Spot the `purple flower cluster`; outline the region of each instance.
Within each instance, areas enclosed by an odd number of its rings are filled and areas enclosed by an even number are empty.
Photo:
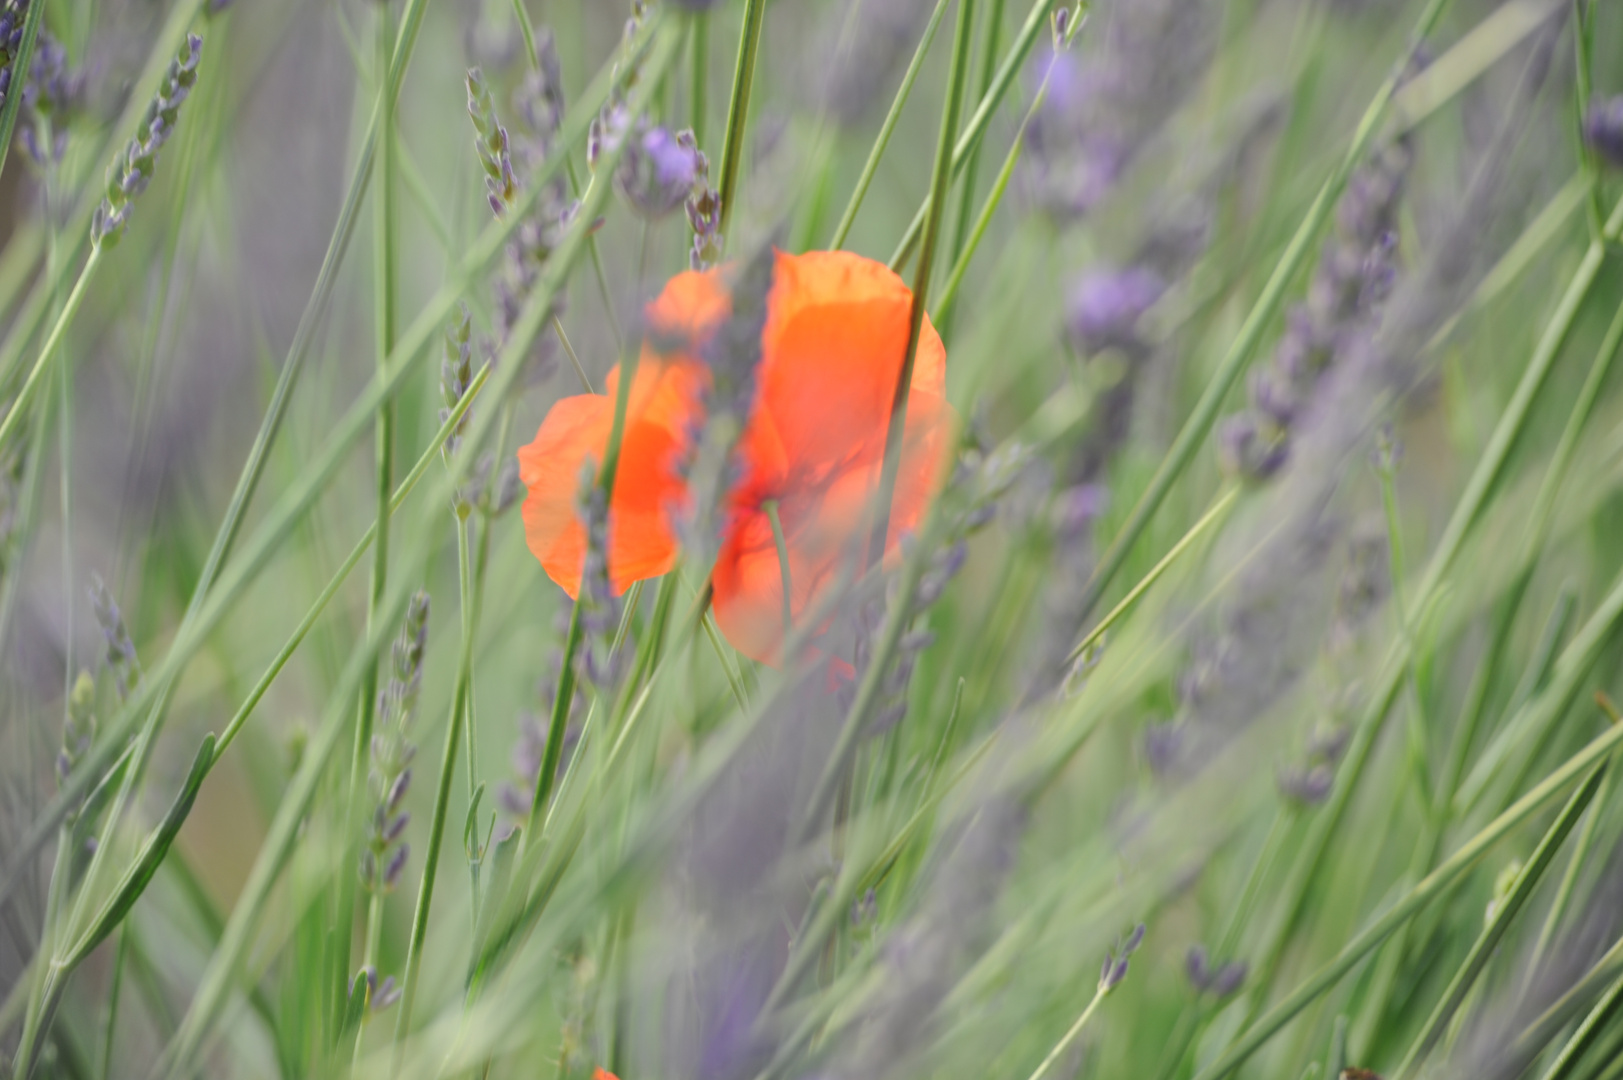
[[[405,735],[420,694],[423,657],[426,646],[430,601],[427,593],[419,591],[410,601],[402,630],[392,648],[390,680],[378,695],[374,732],[370,743],[371,763],[369,782],[374,801],[359,869],[362,884],[371,892],[386,893],[396,888],[410,851],[403,838],[410,814],[401,808],[412,778],[410,766],[417,750]]]
[[[1278,472],[1288,459],[1291,428],[1321,379],[1338,358],[1372,335],[1396,272],[1396,210],[1413,157],[1407,143],[1403,139],[1390,144],[1353,175],[1339,205],[1335,235],[1327,244],[1305,300],[1287,314],[1285,334],[1276,348],[1271,366],[1253,376],[1250,408],[1225,422],[1220,437],[1223,464],[1227,472],[1252,480],[1266,480]]]
[[[3,0],[0,4],[0,103],[3,103],[10,90],[14,77],[14,62],[21,48],[25,19],[32,0]]]
[[[1583,131],[1587,142],[1601,157],[1614,167],[1623,167],[1623,94],[1606,100],[1594,102],[1590,107],[1584,119]]]
[[[1091,16],[1094,26],[1087,35],[1091,47],[1079,53],[1058,48],[1037,60],[1037,71],[1048,72],[1048,93],[1029,128],[1027,150],[1036,198],[1047,211],[1065,219],[1085,215],[1113,190],[1146,142],[1160,129],[1204,72],[1211,51],[1214,21],[1209,5],[1195,0],[1118,0],[1097,5]]]
[[[732,300],[732,312],[706,342],[663,340],[657,327],[650,329],[650,343],[656,351],[671,353],[695,348],[710,373],[698,415],[705,417],[701,428],[690,433],[691,450],[679,467],[692,495],[690,515],[680,526],[685,549],[697,565],[705,566],[716,556],[724,523],[725,493],[733,488],[739,467],[734,452],[744,431],[756,394],[757,370],[761,360],[762,340],[776,269],[776,252],[772,242],[761,243],[744,263],[729,275],[728,292]]]
[[[203,39],[196,34],[190,34],[171,63],[132,140],[110,167],[105,198],[94,212],[91,229],[92,242],[100,248],[110,248],[117,243],[127,225],[133,202],[148,186],[154,173],[156,156],[173,131],[179,110],[195,84]]]
[[[119,701],[125,701],[139,680],[140,669],[136,651],[119,607],[99,576],[93,576],[89,589],[94,615],[105,644],[104,664],[113,674]]]
[[[582,636],[576,659],[577,669],[582,680],[603,692],[612,691],[623,672],[623,656],[613,649],[613,640],[620,620],[621,604],[613,592],[608,563],[608,498],[603,486],[597,482],[597,466],[589,458],[582,472],[576,508],[586,535],[585,554],[577,600]]]
[[[1249,972],[1248,964],[1244,961],[1234,960],[1219,964],[1212,960],[1204,946],[1196,945],[1190,948],[1186,956],[1185,971],[1193,987],[1200,993],[1209,993],[1220,999],[1230,996],[1240,988]]]
[[[67,146],[67,123],[72,110],[82,97],[85,83],[84,73],[70,67],[65,47],[43,28],[39,33],[27,83],[23,90],[23,106],[32,113],[31,122],[21,127],[20,134],[25,150],[37,166],[59,163]]]
[[[636,213],[650,222],[662,218],[687,204],[706,181],[709,168],[708,158],[698,149],[692,130],[684,130],[673,135],[667,128],[650,124],[645,118],[635,125],[614,177],[617,189]]]
[[[513,105],[526,130],[512,138],[496,113],[493,94],[479,68],[469,69],[467,77],[469,115],[475,131],[476,150],[486,181],[487,198],[494,214],[502,219],[519,200],[520,193],[558,151],[556,143],[564,112],[562,78],[553,35],[544,27],[536,33],[536,64],[513,93]],[[569,198],[566,176],[559,169],[542,190],[508,243],[493,283],[495,301],[489,350],[494,357],[502,350],[539,278],[540,271],[578,210],[578,201]],[[554,368],[554,356],[542,337],[532,348],[535,378],[545,378]],[[554,313],[558,314],[563,302],[561,293],[554,301]]]

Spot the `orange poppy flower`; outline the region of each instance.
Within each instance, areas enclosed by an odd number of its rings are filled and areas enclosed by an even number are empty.
[[[618,1080],[618,1077],[604,1069],[598,1067],[594,1069],[593,1080]]]
[[[786,540],[793,617],[813,607],[852,553],[860,553],[868,506],[878,486],[890,411],[908,340],[911,291],[883,264],[841,251],[799,255],[776,254],[754,404],[737,448],[740,477],[727,495],[721,547],[712,575],[716,623],[736,648],[759,661],[775,663],[783,634],[782,570],[766,505],[775,501]],[[658,343],[686,342],[663,354],[645,343],[631,393],[608,525],[609,571],[614,591],[672,569],[678,556],[673,521],[686,505],[687,490],[677,468],[703,419],[701,401],[708,373],[697,353],[731,311],[722,273],[713,270],[679,274],[647,309],[651,340]],[[549,575],[573,597],[579,588],[586,538],[574,506],[583,465],[602,458],[612,424],[617,368],[604,395],[585,395],[559,400],[542,423],[533,443],[519,451],[527,542]],[[944,397],[945,349],[926,319],[913,368],[902,459],[890,515],[886,554],[894,553],[900,535],[916,528],[944,473],[952,412]]]

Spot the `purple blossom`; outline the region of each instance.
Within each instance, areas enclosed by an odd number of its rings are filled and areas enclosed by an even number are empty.
[[[615,174],[616,186],[633,210],[648,220],[657,220],[682,207],[708,175],[708,159],[697,147],[693,133],[688,129],[674,135],[662,126],[639,125],[638,133],[633,134]]]
[[[1072,289],[1067,311],[1067,325],[1073,339],[1083,351],[1092,352],[1111,346],[1131,349],[1137,346],[1136,328],[1139,319],[1163,294],[1166,287],[1160,276],[1147,267],[1133,266],[1122,270],[1110,269],[1092,271],[1083,275]]]
[[[1605,100],[1592,103],[1584,119],[1583,132],[1590,146],[1608,163],[1617,167],[1623,167],[1623,94]]]

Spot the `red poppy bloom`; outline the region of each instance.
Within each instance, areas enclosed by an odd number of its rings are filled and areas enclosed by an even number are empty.
[[[753,407],[738,447],[741,476],[727,496],[721,548],[712,576],[716,622],[743,654],[774,663],[783,635],[782,570],[766,505],[776,501],[786,545],[794,617],[814,605],[850,555],[861,553],[863,523],[879,480],[891,407],[908,340],[911,292],[898,276],[878,262],[840,251],[776,256]],[[613,589],[670,571],[678,555],[673,520],[687,502],[686,486],[676,471],[702,418],[700,401],[707,374],[695,353],[731,311],[724,277],[716,270],[677,275],[647,310],[651,339],[693,343],[670,355],[645,344],[631,393],[608,525],[609,567]],[[603,394],[563,398],[549,412],[532,443],[518,452],[522,478],[528,489],[523,516],[529,545],[553,580],[574,597],[579,585],[586,538],[574,506],[584,462],[602,460],[611,428],[618,369]],[[944,397],[945,349],[926,319],[913,368],[901,464],[890,515],[886,554],[892,555],[900,535],[917,527],[943,475],[952,412]]]
[[[593,1080],[618,1080],[618,1077],[600,1067],[594,1068]]]

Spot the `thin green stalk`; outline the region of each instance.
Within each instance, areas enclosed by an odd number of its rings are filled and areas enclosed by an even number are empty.
[[[405,1037],[409,1030],[421,972],[422,953],[448,813],[459,743],[465,719],[466,667],[471,651],[468,604],[472,597],[463,594],[464,631],[457,685],[452,699],[425,858],[413,918],[401,999],[394,1035],[394,1072],[398,1073],[403,1059]],[[466,566],[466,541],[459,536],[459,564]],[[465,525],[458,521],[458,534],[465,533]]]
[[[5,446],[14,435],[22,417],[47,376],[52,372],[51,363],[59,350],[61,340],[83,301],[87,287],[99,265],[102,252],[100,246],[94,246],[46,340],[34,365],[0,424],[0,447]]]
[[[400,618],[410,591],[396,582],[380,610],[378,630],[357,647],[339,680],[328,715],[307,747],[298,771],[279,804],[277,813],[188,1012],[161,1061],[171,1072],[187,1073],[234,982],[236,969],[259,923],[277,877],[290,854],[300,826],[343,731],[343,705],[351,702],[366,665],[384,644],[382,629]],[[582,210],[543,269],[542,277],[498,358],[495,397],[505,399],[524,368],[519,361],[533,343],[563,283],[585,248],[585,228],[601,211],[608,189],[603,186],[589,190]],[[463,442],[464,450],[436,484],[426,510],[436,516],[459,484],[465,482],[472,460],[500,418],[497,409],[478,413]],[[654,83],[680,44],[680,34],[659,31],[664,25],[656,12],[644,28],[658,36],[646,70]],[[647,83],[634,90],[633,107],[638,113],[646,105]],[[605,167],[612,172],[624,147],[613,147],[604,155]],[[404,535],[425,537],[430,530],[426,526]],[[432,325],[437,326],[444,312],[424,312],[435,316]],[[606,96],[607,78],[601,88]]]
[[[1273,326],[1275,315],[1310,254],[1354,168],[1359,164],[1379,127],[1402,73],[1399,69],[1384,82],[1366,110],[1340,163],[1320,190],[1219,365],[1129,517],[1101,557],[1079,604],[1084,616],[1094,608],[1176,482],[1204,442],[1227,398],[1266,332]],[[1417,44],[1432,31],[1450,0],[1429,0],[1409,40]]]
[[[131,928],[126,921],[120,932],[118,944],[114,954],[110,976],[101,1050],[97,1076],[99,1080],[109,1080],[113,1075],[112,1068],[116,1039],[118,1011],[122,989],[124,968],[130,947]]]
[[[1613,983],[1595,1004],[1561,1049],[1556,1058],[1542,1076],[1542,1080],[1565,1080],[1573,1075],[1582,1058],[1596,1043],[1601,1035],[1614,1024],[1623,1006],[1623,979]]]
[[[742,29],[730,101],[720,169],[720,230],[725,237],[737,197],[744,138],[748,122],[750,103],[766,7],[766,0],[745,0]]]
[[[1531,981],[1539,971],[1544,957],[1564,916],[1576,887],[1579,874],[1588,864],[1588,856],[1593,845],[1598,825],[1606,810],[1615,783],[1616,769],[1607,771],[1603,782],[1576,840],[1563,875],[1541,928],[1533,950],[1526,963],[1527,979]]]
[[[201,615],[204,602],[235,539],[267,459],[269,446],[279,431],[296,377],[331,294],[332,278],[348,244],[360,198],[368,179],[379,114],[374,110],[372,124],[338,222],[273,397],[198,580],[182,622],[182,631]],[[62,818],[74,793],[80,796],[114,754],[149,702],[152,709],[136,740],[135,753],[103,830],[112,837],[131,801],[161,724],[172,688],[171,671],[161,676],[157,672],[120,712],[112,727],[119,733],[117,739],[104,739],[90,751],[81,772],[70,778],[33,832],[26,837],[15,866],[21,866],[46,840],[48,823]],[[397,95],[426,0],[409,0],[386,81],[391,103]],[[99,845],[81,886],[80,913],[104,864],[105,854],[113,845]],[[80,295],[102,251],[94,245],[74,292]],[[12,887],[16,873],[10,870],[0,884],[0,902]],[[59,334],[54,330],[40,357],[42,364]],[[69,316],[76,303],[72,295],[63,317]]]
[[[1071,1027],[1054,1046],[1027,1080],[1042,1080],[1054,1063],[1075,1041],[1100,1004],[1111,990],[1102,979],[1092,999]]]
[[[1451,1020],[1512,923],[1553,860],[1557,851],[1600,788],[1608,767],[1604,759],[1569,801],[1518,875],[1509,893],[1496,906],[1492,916],[1476,940],[1405,1056],[1396,1073],[1397,1080],[1409,1080],[1441,1039]]]
[[[1208,510],[1139,582],[1071,651],[1067,658],[1067,664],[1073,663],[1102,638],[1106,631],[1128,611],[1133,605],[1207,529],[1224,518],[1237,499],[1240,488],[1230,485]]]
[[[375,521],[362,536],[312,604],[302,620],[226,726],[216,746],[216,761],[224,753],[274,681],[370,546],[376,529]],[[397,512],[428,468],[439,457],[441,449],[489,377],[490,368],[487,363],[476,373],[462,399],[450,413],[413,468],[396,489],[391,501],[391,514]]]
[[[1614,727],[1595,739],[1466,843],[1385,913],[1357,935],[1332,959],[1254,1023],[1219,1056],[1196,1074],[1194,1080],[1217,1080],[1231,1073],[1308,1005],[1337,982],[1406,921],[1475,866],[1493,845],[1560,794],[1567,786],[1606,760],[1623,742],[1623,727]],[[1623,581],[1615,583],[1611,593],[1582,636],[1596,650],[1623,611]],[[1528,707],[1546,713],[1563,711],[1570,694],[1551,690]],[[1567,652],[1578,650],[1576,642]]]
[[[392,40],[388,5],[376,5],[377,35],[376,67],[378,88],[377,165],[372,179],[374,218],[373,287],[376,372],[384,377],[396,334],[396,295],[394,183],[395,165],[395,126],[387,72]],[[393,466],[394,409],[392,399],[379,403],[374,423],[375,505],[371,570],[367,596],[366,627],[369,634],[374,628],[378,608],[387,583]],[[364,676],[358,697],[346,817],[346,848],[358,840],[358,826],[366,797],[378,683],[377,664],[373,664]],[[355,881],[353,874],[340,878],[334,954],[344,980],[348,979],[350,917]],[[373,892],[367,907],[362,965],[374,966],[383,913],[381,892]],[[359,1053],[364,1022],[357,1029],[355,1049]]]
[[[1514,392],[1477,464],[1412,597],[1412,616],[1419,618],[1429,611],[1468,534],[1499,481],[1509,454],[1520,436],[1533,402],[1539,393],[1604,260],[1605,244],[1593,241],[1546,326]],[[1407,674],[1412,653],[1413,629],[1397,636],[1384,665],[1381,677],[1357,726],[1332,794],[1315,818],[1291,874],[1281,890],[1283,905],[1268,948],[1256,970],[1258,994],[1265,991],[1301,914],[1310,887],[1371,754],[1376,739]],[[1615,237],[1623,227],[1623,204],[1620,200],[1608,222],[1607,236]]]
[[[843,247],[873,179],[929,50],[931,44],[948,6],[948,0],[938,0],[934,8],[870,151],[852,194],[837,226],[827,246],[829,250],[839,250]]]
[[[309,344],[301,345],[298,333],[277,389],[277,398],[268,414],[194,596],[192,614],[183,619],[168,653],[109,724],[85,758],[19,842],[0,884],[0,903],[21,880],[20,870],[41,850],[76,799],[81,799],[123,752],[123,744],[154,700],[166,701],[170,683],[274,553],[299,518],[330,483],[355,442],[369,429],[379,401],[399,392],[414,367],[411,361],[441,332],[442,324],[463,293],[478,280],[560,166],[563,154],[544,163],[533,187],[522,193],[507,221],[494,221],[478,239],[456,275],[431,298],[399,340],[387,379],[373,379],[335,428],[331,442],[272,514],[247,550],[211,588],[205,589],[242,521],[242,513],[264,463],[265,449],[281,419],[291,387],[288,373],[302,361]],[[602,69],[574,112],[567,115],[561,139],[568,145],[584,137],[588,125],[618,75],[611,64]],[[336,232],[321,274],[330,276],[342,238],[347,241],[348,226]],[[331,288],[319,281],[315,292],[323,308]],[[408,6],[402,38],[417,24]],[[645,24],[644,35],[652,35],[660,20],[654,17]],[[369,173],[358,169],[356,179],[362,187]],[[505,387],[513,378],[504,371],[500,377]],[[312,326],[318,313],[306,308]],[[400,71],[400,46],[394,71]]]
[[[708,101],[709,47],[710,29],[708,12],[698,11],[692,17],[692,42],[689,95],[690,127],[694,134],[696,146],[704,147],[705,141]]]
[[[966,162],[949,255],[950,264],[955,265],[964,252],[972,216],[982,145],[977,143]],[[990,91],[997,67],[999,38],[1004,18],[1005,0],[991,0],[983,33],[980,75],[977,93],[977,101]]]
[[[526,6],[524,0],[512,0],[512,6],[525,48],[527,64],[534,68],[538,62],[535,31]]]
[[[790,563],[786,539],[781,522],[778,501],[774,499],[763,502],[763,507],[769,519],[779,562],[781,585],[784,639],[786,640],[792,630],[793,622],[793,612]]]
[[[952,151],[951,175],[954,179],[967,163],[969,155],[983,137],[993,115],[1016,78],[1032,48],[1048,22],[1049,12],[1056,0],[1036,0],[1013,45],[999,68],[988,93],[981,98],[975,112],[965,124]],[[891,269],[899,269],[911,255],[923,232],[926,220],[933,210],[928,200],[916,212],[890,261]]]
[[[1623,342],[1623,304],[1620,304],[1605,334],[1546,469],[1546,475],[1537,494],[1522,547],[1524,565],[1507,594],[1506,619],[1512,618],[1530,584],[1536,565],[1535,556],[1543,547],[1553,522],[1553,510],[1577,447]],[[1458,790],[1465,807],[1471,806],[1509,747],[1497,738],[1485,751],[1477,767]],[[1496,665],[1499,656],[1492,652],[1484,662]],[[1464,764],[1462,760],[1453,764],[1457,777]],[[1513,734],[1508,726],[1501,735]],[[1618,216],[1614,211],[1614,224]]]
[[[930,210],[925,224],[922,252],[914,277],[908,343],[894,389],[874,512],[874,520],[867,551],[867,567],[879,566],[888,542],[892,498],[900,466],[913,371],[926,314],[934,257],[952,177],[952,141],[958,125],[971,48],[975,0],[960,0],[952,50],[948,85],[941,117],[931,183]]]

